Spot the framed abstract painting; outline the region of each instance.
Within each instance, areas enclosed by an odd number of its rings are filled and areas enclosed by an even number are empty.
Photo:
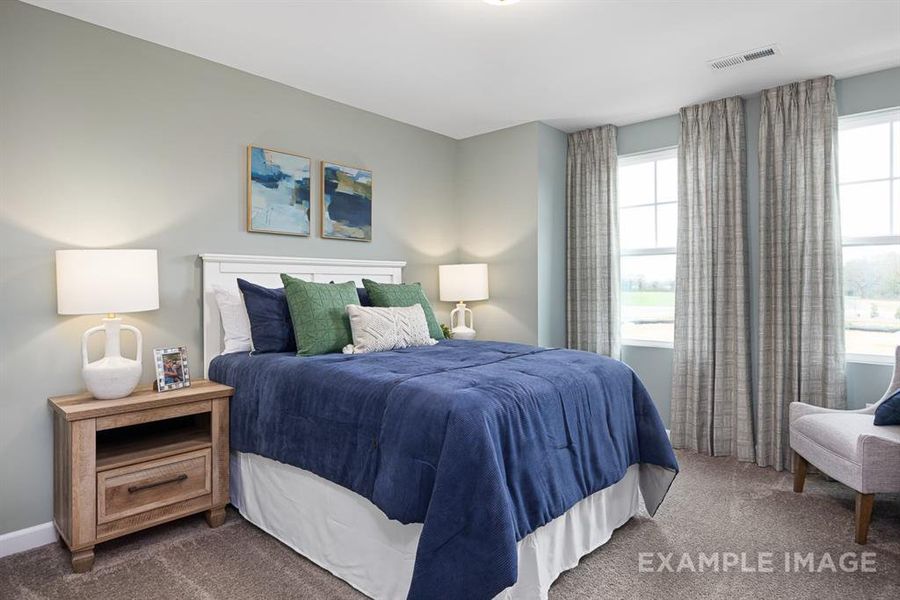
[[[250,145],[248,149],[247,231],[303,236],[310,236],[310,216],[311,196],[310,189],[311,161],[307,157]]]
[[[372,172],[366,170],[322,161],[321,234],[323,238],[359,241],[372,241]]]

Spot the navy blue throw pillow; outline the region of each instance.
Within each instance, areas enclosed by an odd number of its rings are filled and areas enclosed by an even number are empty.
[[[899,390],[878,406],[875,413],[874,424],[878,426],[896,425],[900,425],[900,390]]]
[[[365,287],[357,287],[357,294],[359,299],[360,305],[365,307],[369,307],[373,306],[369,297],[368,292]]]
[[[296,342],[291,318],[283,288],[271,289],[260,286],[239,278],[237,282],[243,297],[250,323],[254,353],[296,352]]]

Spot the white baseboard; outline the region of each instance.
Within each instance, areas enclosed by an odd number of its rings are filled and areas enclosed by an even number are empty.
[[[56,534],[53,521],[0,535],[0,557],[11,555],[51,543],[56,542]]]

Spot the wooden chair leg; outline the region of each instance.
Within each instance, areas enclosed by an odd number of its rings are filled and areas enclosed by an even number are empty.
[[[856,513],[855,511],[856,525],[855,540],[857,544],[863,545],[867,543],[867,537],[874,501],[874,494],[864,494],[858,492],[856,496]]]
[[[796,493],[801,493],[803,492],[807,470],[808,463],[805,458],[804,458],[796,452],[793,452],[793,469],[794,473],[793,490]]]

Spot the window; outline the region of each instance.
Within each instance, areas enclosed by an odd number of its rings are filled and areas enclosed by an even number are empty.
[[[677,165],[676,148],[619,158],[618,175],[619,229],[621,257],[620,270],[622,296],[621,327],[623,342],[641,345],[671,345],[674,337],[674,306],[677,218]]]
[[[842,220],[846,350],[849,355],[892,356],[896,345],[900,344],[900,108],[840,118],[838,173]]]

